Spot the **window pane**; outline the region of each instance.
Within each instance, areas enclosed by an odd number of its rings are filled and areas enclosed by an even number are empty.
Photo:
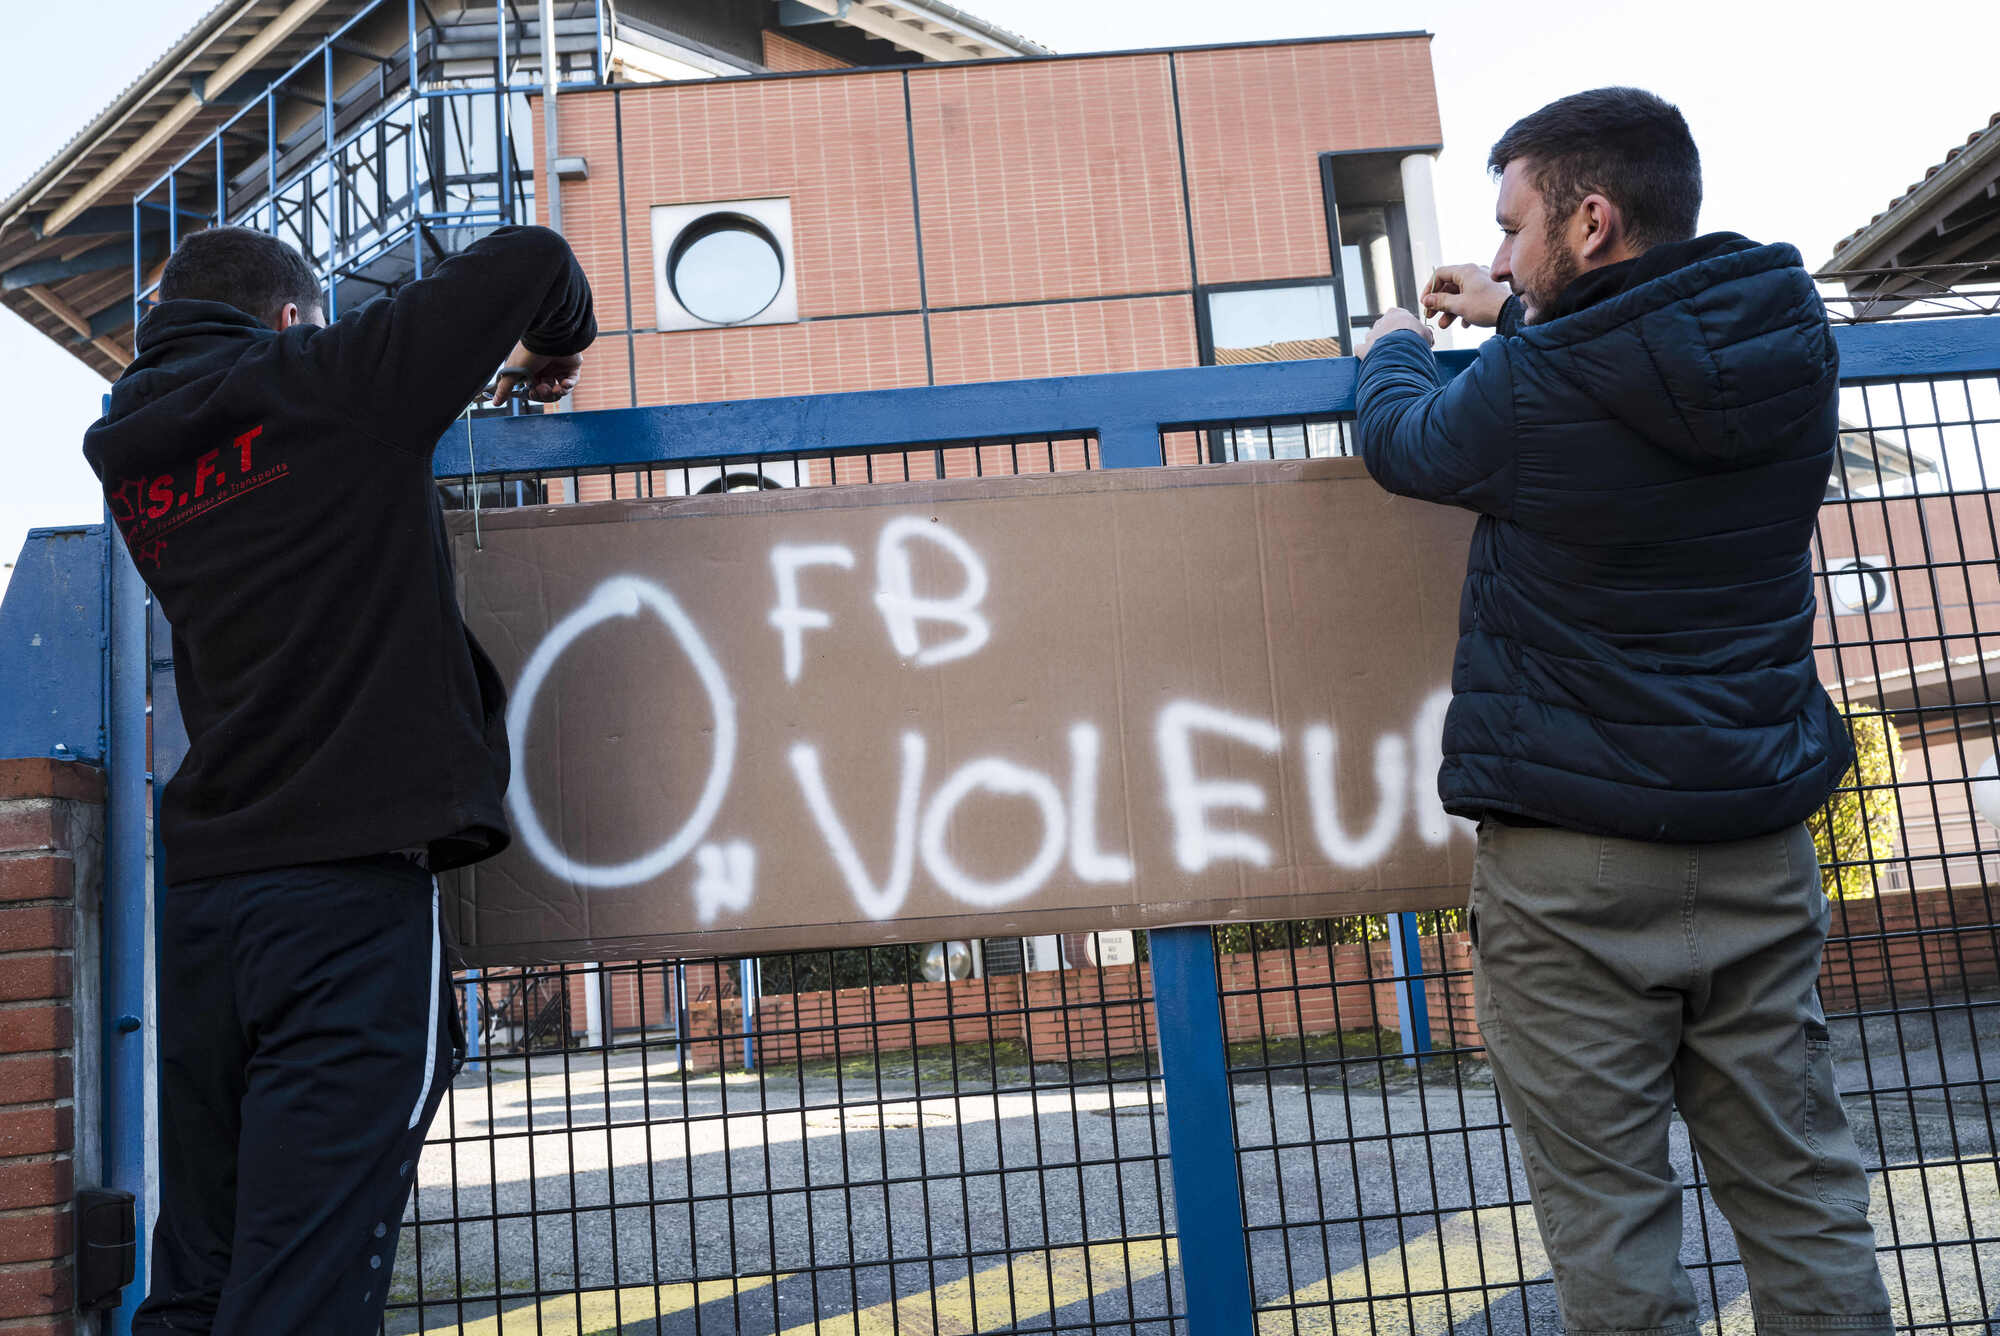
[[[715,323],[734,323],[752,318],[769,306],[782,285],[782,262],[774,243],[759,230],[746,226],[728,226],[707,232],[681,249],[673,264],[672,280],[675,294],[690,314]]]
[[[1339,355],[1342,349],[1337,338],[1338,319],[1332,282],[1322,282],[1274,288],[1209,293],[1210,328],[1217,363],[1290,360]]]
[[[1371,281],[1367,261],[1360,245],[1344,241],[1342,248],[1342,270],[1350,319],[1358,320],[1374,310]]]

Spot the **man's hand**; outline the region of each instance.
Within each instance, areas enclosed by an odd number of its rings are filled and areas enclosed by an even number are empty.
[[[1364,358],[1371,353],[1378,340],[1389,332],[1404,330],[1421,334],[1428,343],[1434,343],[1433,335],[1427,326],[1415,316],[1406,310],[1392,307],[1379,317],[1369,332],[1362,354]]]
[[[1501,311],[1511,294],[1508,286],[1492,279],[1487,268],[1476,264],[1459,264],[1441,267],[1432,274],[1419,299],[1427,316],[1436,315],[1439,328],[1449,328],[1455,320],[1470,326],[1492,327],[1497,324]]]
[[[552,356],[533,353],[518,343],[508,357],[503,371],[495,381],[491,402],[496,405],[504,405],[518,393],[525,399],[543,403],[555,403],[576,387],[582,364],[581,355]]]

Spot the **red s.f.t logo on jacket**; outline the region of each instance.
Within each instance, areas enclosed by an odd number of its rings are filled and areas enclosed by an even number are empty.
[[[126,478],[107,496],[115,519],[137,563],[158,567],[166,535],[213,512],[216,508],[288,475],[288,465],[282,461],[259,469],[256,463],[256,442],[264,430],[260,424],[236,436],[228,446],[208,450],[193,461],[191,472],[174,471],[151,477]]]

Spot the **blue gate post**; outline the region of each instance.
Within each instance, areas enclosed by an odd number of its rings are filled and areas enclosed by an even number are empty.
[[[746,1072],[756,1072],[754,1027],[757,981],[757,963],[754,958],[746,957],[740,961],[740,1011],[743,1030],[743,1059]]]
[[[1206,927],[1155,929],[1149,935],[1153,990],[1159,1033],[1180,1261],[1191,1336],[1249,1336],[1253,1328],[1253,1311],[1232,1104],[1212,931]]]
[[[138,1243],[133,1278],[106,1327],[111,1336],[129,1336],[136,1309],[145,1296],[149,1253],[146,1136],[147,1073],[146,1054],[148,922],[147,823],[148,781],[146,700],[149,668],[146,589],[108,511],[105,527],[109,628],[106,850],[102,916],[102,970],[104,1081],[103,1155],[105,1184],[134,1193]]]
[[[1427,992],[1422,975],[1424,971],[1417,917],[1413,911],[1386,915],[1395,980],[1394,984],[1402,1053],[1412,1059],[1432,1050]]]
[[[479,993],[481,973],[480,969],[467,969],[463,986],[464,1023],[466,1035],[466,1055],[465,1070],[475,1072],[483,1070],[483,1065],[479,1060],[482,1055],[482,1022]]]
[[[1175,1196],[1175,1227],[1191,1336],[1249,1336],[1253,1329],[1253,1305],[1220,994],[1211,928],[1153,929],[1148,936]],[[1099,461],[1103,468],[1158,467],[1163,461],[1157,420],[1100,421]]]

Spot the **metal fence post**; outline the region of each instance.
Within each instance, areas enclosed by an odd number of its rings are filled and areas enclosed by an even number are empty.
[[[1207,927],[1155,929],[1148,936],[1165,1097],[1171,1169],[1175,1190],[1175,1226],[1191,1336],[1251,1336],[1253,1309],[1225,1039],[1212,931]],[[1158,421],[1141,417],[1098,422],[1099,461],[1102,468],[1157,467],[1163,462]]]
[[[1159,467],[1163,461],[1159,426],[1151,421],[1101,421],[1098,432],[1099,460],[1101,468]]]
[[[1432,1048],[1427,992],[1423,978],[1423,965],[1417,916],[1413,911],[1386,915],[1395,980],[1395,993],[1402,1053],[1411,1056],[1428,1053]]]
[[[466,970],[462,990],[466,1039],[466,1059],[463,1070],[473,1072],[483,1071],[484,1067],[480,1060],[483,1054],[480,988],[481,970],[475,968]]]
[[[1249,1336],[1253,1329],[1253,1309],[1221,1003],[1211,929],[1196,927],[1153,930],[1149,935],[1153,990],[1158,1021],[1180,1260],[1191,1336]]]
[[[743,1031],[743,1061],[746,1072],[756,1072],[755,1031],[755,1016],[758,987],[758,961],[752,957],[745,957],[740,962],[740,980],[741,1020]]]
[[[149,1197],[147,1167],[146,1104],[148,1074],[146,1061],[148,904],[147,885],[147,612],[145,587],[108,510],[106,520],[109,615],[107,682],[108,751],[102,954],[104,1086],[103,1159],[105,1184],[133,1193],[138,1234],[134,1275],[106,1326],[111,1336],[126,1336],[147,1284]]]

